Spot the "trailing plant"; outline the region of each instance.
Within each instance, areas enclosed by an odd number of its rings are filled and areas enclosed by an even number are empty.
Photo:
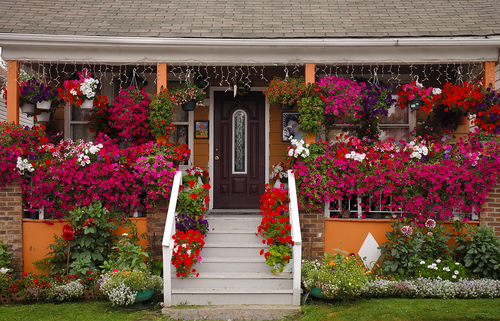
[[[149,122],[150,107],[151,100],[145,90],[145,88],[141,89],[138,89],[133,86],[126,89],[120,89],[118,96],[114,99],[113,105],[110,109],[110,125],[117,131],[118,135],[122,140],[130,142],[134,144],[141,144],[153,140],[151,129]]]
[[[95,133],[103,133],[107,135],[110,139],[119,139],[118,130],[114,127],[110,125],[110,121],[112,113],[111,111],[111,107],[108,102],[108,98],[104,95],[97,95],[93,108],[92,113],[87,118],[88,121],[87,126],[90,132]]]
[[[282,189],[274,189],[267,184],[264,194],[260,197],[260,212],[262,216],[262,220],[257,233],[263,237],[262,243],[270,246],[268,252],[261,248],[260,255],[264,255],[266,262],[271,268],[271,273],[283,272],[283,268],[290,260],[292,253],[292,247],[294,243],[291,236],[291,225],[289,221],[288,194],[286,190]]]
[[[358,139],[367,138],[375,141],[379,135],[378,122],[379,124],[381,116],[387,116],[389,108],[396,103],[396,100],[392,98],[392,92],[393,86],[380,84],[378,85],[374,85],[370,83],[366,83],[362,102],[363,108],[363,112],[360,116],[359,122],[360,126],[358,133]]]
[[[156,281],[157,277],[152,275],[149,272],[138,270],[123,269],[125,270],[114,270],[102,275],[102,281],[100,288],[107,297],[112,303],[114,305],[120,305],[125,306],[133,304],[137,293],[142,291],[155,290],[162,290],[157,288],[161,283]]]
[[[437,105],[441,98],[441,97],[446,95],[439,88],[427,87],[427,88],[417,81],[413,81],[409,84],[402,85],[402,90],[398,94],[398,104],[401,109],[405,109],[409,101],[418,99],[422,100],[423,104],[419,109],[428,113],[433,107]]]
[[[284,79],[278,78],[280,77],[276,77],[270,81],[268,86],[263,92],[266,96],[269,104],[274,105],[294,105],[298,103],[303,97],[305,95],[306,89],[305,81],[304,77],[297,78],[293,77],[288,77]]]
[[[190,230],[196,230],[200,232],[204,236],[206,236],[209,228],[209,224],[208,221],[200,217],[193,217],[185,212],[184,213],[180,213],[176,215],[176,230],[179,231],[187,232]]]
[[[317,135],[323,130],[325,104],[322,98],[315,95],[311,95],[301,99],[298,103],[299,109],[299,129],[305,133]]]
[[[177,205],[177,211],[182,214],[190,216],[194,219],[198,218],[205,214],[209,199],[208,195],[208,191],[210,187],[209,183],[202,185],[198,183],[191,179],[188,183],[189,188],[182,190],[179,194]]]
[[[7,268],[10,266],[11,262],[11,256],[12,252],[8,250],[8,243],[3,241],[1,241],[0,244],[0,268]]]
[[[418,273],[417,276],[423,278],[445,280],[456,282],[462,279],[467,277],[466,268],[460,263],[455,261],[453,258],[449,257],[448,259],[444,260],[439,259],[431,260],[421,260],[419,263]]]
[[[494,90],[490,87],[485,90],[483,98],[479,102],[474,105],[475,124],[484,132],[489,133],[498,134],[500,131],[500,91]]]
[[[171,123],[175,120],[174,117],[172,97],[169,94],[167,89],[163,89],[157,94],[153,96],[152,101],[149,106],[150,111],[149,114],[149,126],[151,133],[154,137],[165,136],[167,140],[174,129],[174,125]]]
[[[331,117],[339,121],[344,122],[346,116],[357,118],[363,113],[363,107],[362,103],[365,84],[355,82],[355,81],[334,76],[328,76],[320,79],[317,84],[323,99],[326,104],[325,113]]]
[[[471,226],[467,224],[461,224],[457,223],[454,228],[457,231],[455,252],[457,256],[457,261],[463,264],[469,270],[480,278],[489,278],[496,279],[500,278],[500,240],[495,234],[491,227],[485,226]]]
[[[91,72],[86,69],[82,71],[78,71],[78,79],[72,80],[66,80],[63,84],[63,88],[59,88],[59,96],[65,100],[68,104],[81,106],[84,100],[93,100],[96,95],[97,86],[100,81],[91,77]]]
[[[180,87],[171,91],[170,93],[173,103],[177,105],[181,105],[194,100],[197,107],[204,107],[205,94],[204,90],[200,88],[194,84],[186,82],[184,82]]]
[[[189,276],[191,274],[197,277],[200,275],[192,266],[197,263],[201,262],[202,259],[200,253],[205,244],[203,235],[198,230],[189,230],[186,232],[182,231],[178,231],[171,237],[174,241],[174,247],[171,262],[177,269],[176,276],[184,278]]]

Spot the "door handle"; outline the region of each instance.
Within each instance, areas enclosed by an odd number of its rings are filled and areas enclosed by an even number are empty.
[[[219,156],[215,156],[215,160],[218,161],[219,160]]]

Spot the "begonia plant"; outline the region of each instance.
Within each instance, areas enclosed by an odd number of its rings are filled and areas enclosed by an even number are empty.
[[[192,266],[202,261],[200,253],[205,244],[204,237],[198,230],[189,230],[186,232],[182,231],[178,231],[171,237],[174,241],[174,250],[173,248],[171,263],[177,268],[176,276],[184,278],[192,274],[198,278],[199,274]]]
[[[284,79],[278,78],[280,77],[276,77],[270,81],[268,86],[263,92],[266,96],[269,104],[278,106],[282,104],[285,105],[294,105],[298,103],[304,96],[306,91],[306,87],[304,77],[296,78],[298,77],[287,77]]]

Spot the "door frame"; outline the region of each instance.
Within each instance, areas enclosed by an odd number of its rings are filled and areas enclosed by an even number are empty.
[[[211,179],[211,184],[213,187],[214,174],[214,162],[213,164],[214,156],[214,130],[215,126],[214,119],[214,91],[226,91],[229,87],[217,87],[211,86],[210,89],[209,119],[210,120],[209,127],[210,136],[209,137],[209,160],[208,164],[209,170],[209,176]],[[270,156],[269,147],[269,132],[270,128],[269,119],[269,105],[264,95],[265,102],[265,128],[264,126],[265,134],[265,184],[269,184],[269,154]],[[209,189],[209,195],[210,199],[209,208],[211,211],[213,208],[213,188]],[[258,91],[262,92],[267,87],[252,87],[250,91]]]

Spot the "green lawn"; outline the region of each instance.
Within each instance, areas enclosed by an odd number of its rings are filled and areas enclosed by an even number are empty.
[[[311,301],[302,308],[303,314],[299,317],[286,319],[286,321],[357,320],[403,321],[418,320],[438,320],[442,321],[461,320],[500,320],[500,299],[445,300],[441,299],[372,299],[370,300],[360,300],[350,303],[343,303],[317,300]],[[0,320],[10,321],[25,320],[36,321],[40,320],[55,321],[60,320],[81,321],[85,320],[114,321],[152,321],[169,320],[169,318],[162,316],[159,310],[136,310],[128,308],[113,307],[107,302],[78,302],[76,303],[19,305],[6,305],[0,306]]]

